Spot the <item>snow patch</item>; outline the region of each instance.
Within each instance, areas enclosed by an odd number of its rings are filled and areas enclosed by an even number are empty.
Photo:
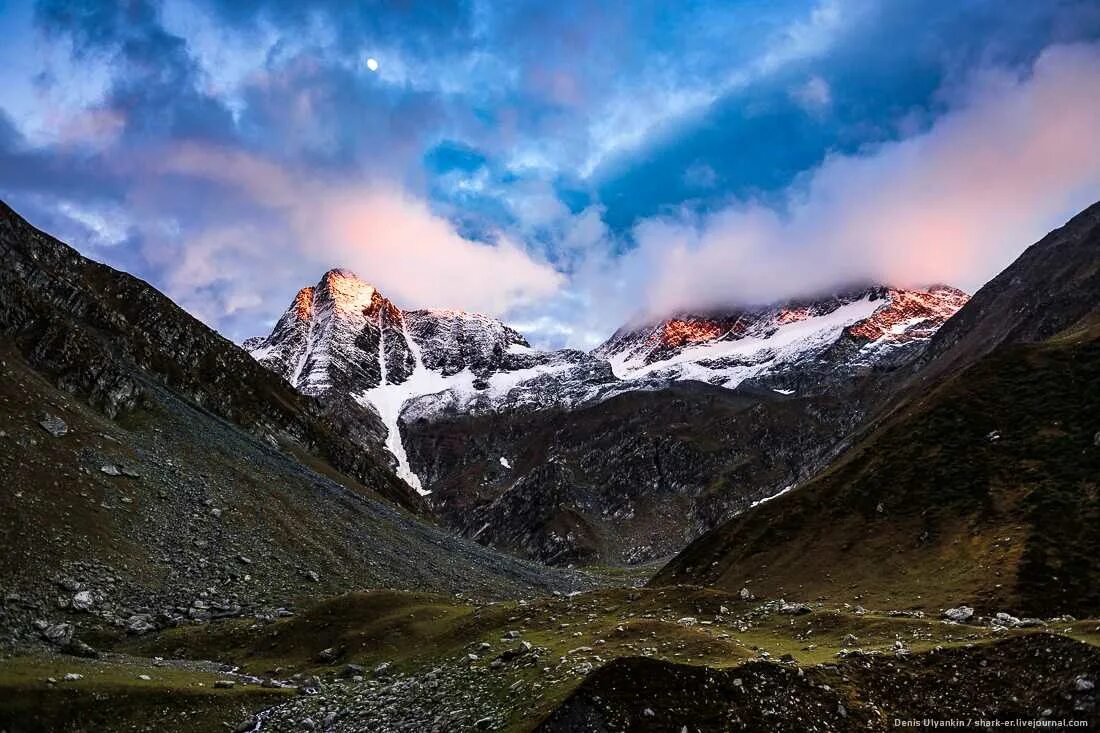
[[[792,484],[785,487],[785,488],[773,495],[756,501],[751,504],[749,508],[754,508],[770,501],[789,492],[794,489],[795,485]]]
[[[507,469],[511,469],[512,467],[510,463],[504,456],[499,458],[500,465]]]

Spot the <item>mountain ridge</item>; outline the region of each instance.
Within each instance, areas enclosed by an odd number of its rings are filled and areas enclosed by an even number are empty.
[[[964,603],[1036,614],[1058,610],[1090,614],[1100,608],[1097,522],[1096,477],[1100,468],[1096,384],[1100,382],[1100,206],[1094,205],[1040,240],[975,295],[941,331],[893,403],[826,470],[785,495],[723,523],[688,546],[653,579],[653,584],[696,583],[733,589],[746,586],[763,593],[796,593],[847,601],[911,603],[918,607]]]
[[[421,493],[428,493],[410,462],[402,433],[410,422],[514,410],[572,409],[636,389],[653,390],[686,378],[732,387],[744,381],[769,382],[780,393],[787,394],[904,361],[967,299],[964,293],[944,285],[916,291],[877,285],[823,298],[752,310],[736,310],[723,318],[675,317],[641,329],[621,329],[589,353],[568,349],[545,351],[534,349],[520,333],[492,316],[449,309],[401,310],[371,284],[346,269],[326,271],[318,284],[300,290],[268,336],[246,340],[248,352],[300,390],[332,403],[351,402],[376,410],[385,426],[385,444],[394,457],[399,475]],[[661,342],[647,353],[641,368],[630,368],[631,357],[656,339]],[[799,380],[796,373],[811,360],[818,362],[811,375]]]

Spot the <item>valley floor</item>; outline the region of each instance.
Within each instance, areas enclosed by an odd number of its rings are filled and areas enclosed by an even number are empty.
[[[1100,682],[1100,620],[1050,619],[1030,628],[1006,628],[986,618],[962,625],[912,612],[767,601],[692,587],[610,589],[533,600],[477,603],[426,593],[375,591],[337,596],[278,621],[240,618],[184,626],[155,633],[98,640],[103,656],[87,659],[39,652],[0,660],[0,731],[302,731],[501,731],[738,730],[890,730],[895,719],[963,717],[1098,721],[1096,682]]]

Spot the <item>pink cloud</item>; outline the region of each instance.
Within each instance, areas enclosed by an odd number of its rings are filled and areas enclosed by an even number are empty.
[[[475,242],[459,235],[449,221],[432,213],[424,202],[390,186],[378,184],[350,184],[300,179],[276,164],[248,153],[187,144],[163,157],[163,171],[207,179],[242,190],[276,215],[268,227],[206,232],[184,249],[190,253],[178,266],[174,282],[178,293],[196,289],[226,276],[226,271],[205,259],[216,254],[223,258],[232,254],[241,268],[252,261],[256,272],[276,268],[267,259],[268,245],[279,241],[278,251],[292,251],[299,270],[295,286],[313,281],[323,270],[338,266],[354,270],[404,307],[452,307],[498,314],[557,292],[565,278],[548,264],[537,259],[512,240],[502,236],[494,243]]]
[[[785,214],[755,202],[741,203],[698,220],[685,216],[645,221],[636,229],[639,248],[613,266],[610,281],[620,284],[620,297],[644,297],[651,311],[661,312],[741,301],[769,301],[865,279],[901,284],[946,282],[974,290],[1012,261],[1028,245],[1100,196],[1100,46],[1075,45],[1048,48],[1026,76],[991,70],[975,78],[954,99],[953,109],[925,132],[854,155],[831,157],[787,192]]]

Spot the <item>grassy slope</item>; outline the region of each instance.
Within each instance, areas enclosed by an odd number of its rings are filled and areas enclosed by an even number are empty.
[[[1003,347],[909,404],[812,482],[733,520],[696,541],[656,576],[654,583],[703,583],[734,590],[746,585],[767,594],[932,608],[972,601],[981,607],[1039,614],[1095,612],[1100,606],[1100,450],[1095,437],[1100,428],[1100,329],[1087,323],[1043,344]]]
[[[276,704],[294,694],[291,690],[238,685],[231,689],[214,689],[214,682],[228,677],[209,669],[154,665],[151,660],[114,659],[108,660],[88,660],[58,656],[54,657],[20,657],[0,661],[0,725],[13,733],[76,731],[171,731],[182,733],[223,730],[225,724],[235,727],[254,710]],[[82,680],[63,681],[67,673],[81,674]]]

